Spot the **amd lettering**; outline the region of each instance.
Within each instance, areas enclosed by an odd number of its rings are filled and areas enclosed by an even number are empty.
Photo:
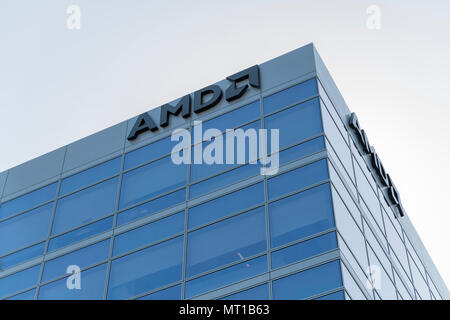
[[[223,96],[222,89],[217,85],[211,85],[193,93],[193,100],[190,95],[186,95],[179,100],[175,106],[168,104],[161,106],[160,111],[160,116],[159,127],[147,112],[139,115],[127,139],[132,140],[136,139],[140,134],[149,131],[155,131],[162,127],[168,127],[170,116],[177,116],[181,115],[184,119],[190,117],[192,109],[196,113],[200,113],[213,107],[219,103]],[[256,65],[226,78],[230,83],[229,87],[225,91],[225,99],[229,102],[236,100],[243,96],[250,86],[254,88],[259,88],[260,84],[259,67]],[[246,79],[249,83],[242,84]]]
[[[360,141],[364,153],[369,155],[371,163],[378,178],[384,188],[385,199],[387,198],[391,206],[397,209],[400,216],[404,216],[404,209],[401,203],[400,196],[398,191],[389,175],[385,170],[383,165],[373,146],[371,146],[369,142],[366,134],[364,130],[360,128],[359,122],[357,117],[355,113],[352,113],[349,119],[349,126],[353,129],[357,136]]]

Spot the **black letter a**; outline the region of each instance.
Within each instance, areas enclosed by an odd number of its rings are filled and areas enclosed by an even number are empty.
[[[149,130],[154,131],[158,129],[154,122],[148,113],[144,113],[140,115],[139,115],[128,137],[126,138],[129,140],[133,140],[140,134]]]

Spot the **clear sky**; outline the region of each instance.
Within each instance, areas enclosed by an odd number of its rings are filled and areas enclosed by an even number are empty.
[[[0,172],[84,137],[219,80],[246,67],[271,59],[310,42],[314,43],[352,111],[357,113],[361,124],[400,191],[404,207],[445,280],[450,285],[449,229],[450,223],[449,195],[450,123],[449,97],[450,71],[450,44],[448,40],[450,1],[429,0],[366,1],[282,0],[213,1],[75,0],[1,0],[0,5],[0,130],[1,143]],[[78,5],[81,11],[81,28],[70,30],[66,24],[69,15],[66,11],[69,5]],[[379,29],[368,28],[367,20],[374,15],[366,11],[371,4],[380,9]]]

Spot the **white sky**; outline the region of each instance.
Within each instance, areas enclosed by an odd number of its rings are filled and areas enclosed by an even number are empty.
[[[450,179],[449,166],[450,113],[448,105],[450,77],[450,43],[447,38],[450,27],[450,1],[430,0],[367,1],[281,0],[214,1],[72,0],[3,0],[0,4],[0,131],[1,142],[0,172],[210,84],[256,63],[260,63],[311,42],[315,44],[351,110],[357,113],[361,124],[400,191],[404,207],[445,280],[450,283],[448,183]],[[72,4],[80,5],[81,13],[81,30],[70,30],[66,28],[67,7]],[[369,30],[366,26],[368,5],[377,5],[381,10],[381,30]]]

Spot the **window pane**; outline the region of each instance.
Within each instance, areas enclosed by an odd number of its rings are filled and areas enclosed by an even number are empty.
[[[0,279],[0,298],[11,295],[16,292],[29,288],[37,284],[41,266],[38,265],[33,267],[16,273]]]
[[[274,199],[284,194],[299,190],[314,184],[328,179],[328,173],[326,160],[324,159],[287,172],[268,180],[268,185],[269,199]]]
[[[208,129],[213,128],[217,129],[223,132],[227,129],[232,129],[236,128],[242,124],[250,121],[259,117],[260,113],[260,105],[258,100],[249,104],[224,114],[202,123],[203,131]]]
[[[63,195],[99,181],[114,175],[120,171],[121,161],[121,157],[119,157],[106,162],[66,178],[62,180],[59,195]]]
[[[96,300],[103,299],[106,278],[107,264],[104,264],[81,272],[81,289],[75,289],[69,290],[67,284],[68,278],[64,278],[40,287],[38,299],[41,300]]]
[[[188,299],[195,296],[239,281],[267,272],[267,256],[263,256],[237,264],[219,271],[208,274],[190,281],[186,282],[185,293],[185,298]]]
[[[177,191],[158,198],[119,213],[117,219],[117,226],[120,226],[132,221],[137,220],[144,217],[163,210],[164,210],[186,201],[186,189],[183,188]]]
[[[85,224],[114,212],[116,203],[118,178],[114,178],[58,200],[52,231],[52,235],[58,234],[78,226]]]
[[[265,215],[264,206],[248,212],[219,222],[190,233],[188,237],[188,253],[186,274],[189,277],[226,264],[243,259],[266,250],[266,238]]]
[[[277,251],[273,252],[271,256],[272,260],[272,268],[276,268],[284,266],[294,262],[302,260],[328,251],[337,248],[336,233],[332,232],[300,243],[299,243]]]
[[[145,225],[122,234],[116,236],[114,240],[114,256],[122,254],[129,251],[149,244],[155,242],[184,231],[185,213],[184,211],[156,221]]]
[[[109,217],[88,225],[74,230],[51,239],[50,238],[48,252],[53,251],[62,247],[64,247],[76,242],[86,239],[90,237],[108,230],[112,228],[113,222],[113,216]]]
[[[100,242],[78,250],[48,261],[45,264],[44,270],[41,281],[44,282],[54,279],[65,274],[68,266],[73,265],[77,265],[82,269],[88,267],[104,260],[107,260],[109,255],[110,241],[108,238],[107,240]]]
[[[318,99],[316,98],[292,107],[288,109],[272,115],[265,118],[264,123],[266,129],[279,129],[279,144],[280,148],[283,148],[305,139],[319,134],[323,132],[319,104]],[[269,144],[268,150],[272,150],[270,143]]]
[[[32,246],[22,250],[6,256],[0,258],[0,271],[1,271],[21,263],[39,256],[43,255],[45,248],[45,241],[40,243]]]
[[[177,285],[172,287],[150,294],[145,296],[138,299],[136,300],[181,300],[181,285]]]
[[[193,185],[190,188],[190,199],[195,198],[207,193],[226,186],[259,174],[261,166],[257,164],[247,164],[224,173],[214,177]]]
[[[189,228],[193,228],[209,222],[256,205],[264,202],[264,183],[259,183],[245,188],[223,196],[219,198],[215,199],[189,209]]]
[[[230,295],[221,299],[222,300],[269,300],[269,287],[267,283],[264,284],[250,289],[249,289]]]
[[[201,164],[191,163],[191,174],[190,178],[191,183],[215,174],[231,169],[244,163],[244,161],[238,162],[238,155],[241,154],[237,152],[245,152],[244,157],[245,163],[249,162],[250,157],[249,152],[249,138],[245,138],[245,146],[244,150],[238,149],[238,142],[237,138],[234,138],[234,159],[233,164],[206,164],[203,160]],[[261,121],[255,121],[239,129],[246,131],[250,129],[254,129],[257,134],[259,130],[261,127]],[[223,162],[226,162],[226,158],[225,149],[228,143],[232,143],[226,141],[226,137],[223,135],[215,139],[222,139],[223,148],[224,148]],[[210,144],[214,142],[206,141],[202,143],[202,151]],[[259,157],[259,145],[257,145],[256,152]],[[194,146],[191,152],[192,157],[194,157]]]
[[[270,229],[271,233],[271,244],[272,248],[327,230],[334,227],[334,222],[329,183],[319,186],[274,202],[269,204]]]
[[[334,261],[285,277],[273,282],[273,293],[274,299],[287,300],[298,300],[307,298],[342,286],[340,266],[338,261]]]
[[[317,94],[317,83],[315,78],[313,78],[304,82],[291,87],[277,93],[271,95],[263,99],[264,109],[264,113],[266,114],[287,106],[300,101]]]
[[[293,161],[303,158],[307,156],[323,150],[325,149],[325,144],[323,136],[322,136],[303,143],[287,149],[281,152],[280,151],[279,160],[280,166]]]
[[[112,261],[111,268],[108,295],[108,299],[126,299],[143,293],[169,284],[181,280],[182,276],[183,242],[184,243],[182,236],[162,243],[131,254]]]
[[[124,167],[124,171],[160,157],[164,155],[170,154],[173,147],[171,140],[171,136],[163,139],[159,140],[148,145],[125,154]]]
[[[34,300],[35,295],[36,291],[36,289],[33,289],[28,291],[17,295],[7,299],[8,300]]]
[[[0,223],[0,255],[2,255],[39,241],[48,237],[49,226],[53,208],[53,203],[50,203],[23,214],[14,217]]]
[[[345,298],[344,291],[338,291],[333,293],[314,299],[315,300],[345,300]]]
[[[0,205],[0,219],[6,218],[15,214],[34,207],[40,204],[55,198],[56,194],[57,186],[57,182],[32,192],[26,194],[14,199],[1,204]]]
[[[185,185],[186,181],[187,167],[183,164],[177,165],[173,163],[171,157],[169,156],[129,172],[123,175],[122,187],[120,199],[120,208],[124,208],[159,195]]]

